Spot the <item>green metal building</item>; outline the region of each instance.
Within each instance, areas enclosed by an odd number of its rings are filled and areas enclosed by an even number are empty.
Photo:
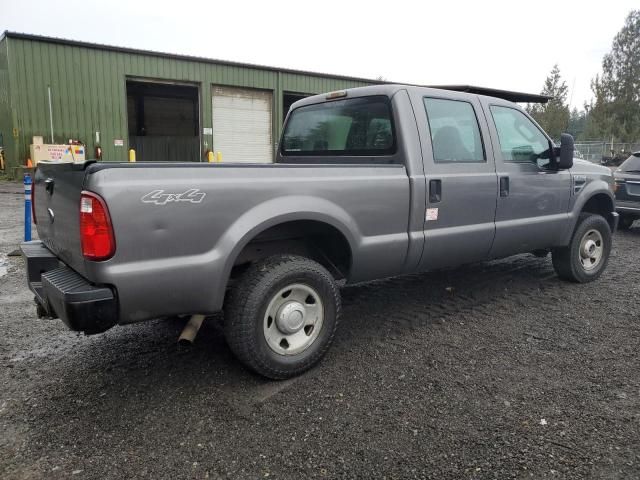
[[[33,136],[41,136],[47,144],[66,144],[70,139],[79,140],[86,146],[87,158],[95,158],[96,147],[101,147],[103,161],[127,161],[129,148],[136,149],[138,161],[205,161],[207,150],[221,153],[222,161],[272,161],[286,113],[291,103],[307,95],[379,83],[373,80],[306,72],[123,48],[23,34],[5,32],[0,38],[0,145],[4,150],[5,172],[12,176],[18,173],[15,167],[26,164]]]

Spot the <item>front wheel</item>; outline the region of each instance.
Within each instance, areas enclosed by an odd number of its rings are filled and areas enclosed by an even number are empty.
[[[228,345],[240,361],[259,374],[272,379],[284,379],[300,374],[315,365],[327,351],[332,341],[337,327],[340,310],[340,297],[338,288],[331,274],[319,264],[304,257],[289,255],[277,255],[253,264],[246,270],[231,291],[225,306],[225,335]]]
[[[597,279],[605,269],[608,262],[612,243],[612,237],[609,225],[602,216],[593,214],[581,214],[578,223],[568,246],[552,250],[552,259],[554,268],[559,277],[573,282],[584,283]]]

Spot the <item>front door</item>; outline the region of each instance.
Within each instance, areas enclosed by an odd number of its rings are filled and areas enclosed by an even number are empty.
[[[568,226],[568,209],[570,196],[571,176],[569,170],[557,170],[551,158],[553,143],[529,117],[509,103],[494,99],[482,99],[491,134],[491,138],[496,154],[496,169],[499,185],[499,193],[496,212],[496,235],[491,252],[491,258],[504,257],[512,254],[548,248],[559,244],[564,237]]]
[[[415,91],[411,94],[420,133],[428,195],[425,214],[425,245],[420,264],[420,270],[427,270],[448,267],[487,259],[494,238],[495,230],[494,220],[497,194],[497,182],[488,130],[484,122],[477,121],[483,116],[480,104],[476,97],[451,92],[441,93],[435,90]]]

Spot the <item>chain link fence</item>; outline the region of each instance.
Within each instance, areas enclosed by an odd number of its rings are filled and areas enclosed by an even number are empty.
[[[640,151],[640,142],[630,143],[615,143],[603,141],[585,141],[585,142],[575,142],[575,149],[576,157],[581,158],[596,163],[602,163],[604,160],[618,157],[626,159],[632,152]]]

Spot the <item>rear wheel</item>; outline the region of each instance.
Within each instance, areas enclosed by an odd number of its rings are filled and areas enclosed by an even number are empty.
[[[315,365],[327,351],[333,339],[337,327],[340,308],[339,291],[331,274],[319,264],[304,257],[289,255],[280,255],[265,259],[249,267],[243,274],[231,291],[225,307],[225,334],[227,342],[237,358],[254,371],[269,378],[282,379],[298,375]]]
[[[552,253],[553,266],[559,277],[574,282],[585,283],[597,279],[605,269],[608,262],[611,246],[611,231],[609,225],[602,216],[593,214],[581,214],[569,245],[565,247],[554,249]]]

